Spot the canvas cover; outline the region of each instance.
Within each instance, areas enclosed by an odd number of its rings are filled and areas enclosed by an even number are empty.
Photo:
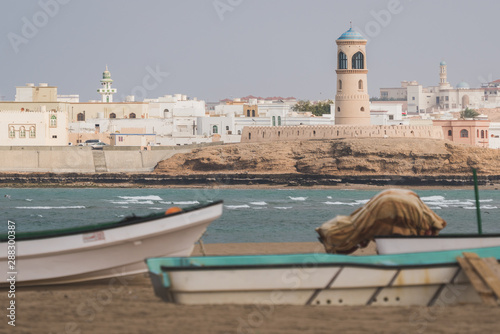
[[[316,229],[327,253],[349,254],[361,247],[365,247],[375,236],[384,235],[436,235],[446,226],[446,222],[428,207],[414,191],[400,189],[392,189],[381,192],[372,198],[362,207],[358,209],[348,216],[338,216],[331,220],[326,222],[320,227]]]

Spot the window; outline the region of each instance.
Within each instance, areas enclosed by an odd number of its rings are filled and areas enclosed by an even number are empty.
[[[249,138],[247,139],[251,140],[251,133],[249,133]]]
[[[448,136],[452,136],[452,130],[448,130]]]
[[[485,138],[485,135],[484,130],[481,130],[481,138]]]
[[[168,109],[164,109],[164,113],[168,113],[170,111]]]
[[[358,52],[352,56],[352,68],[355,69],[364,69],[364,57],[363,53],[359,52]]]
[[[213,134],[218,134],[218,126],[217,125],[213,125],[213,129],[212,130]]]
[[[226,126],[226,131],[230,130],[229,129],[229,126]]]
[[[15,138],[15,130],[13,126],[9,127],[9,138]]]
[[[57,119],[56,115],[51,115],[50,120],[50,127],[57,127]]]
[[[340,52],[338,55],[338,69],[347,69],[347,57],[344,52]]]
[[[337,109],[338,113],[339,112],[341,111],[339,106]]]
[[[57,135],[52,135],[53,140],[54,139],[57,139]]]
[[[412,98],[413,102],[415,99],[414,95]]]
[[[468,131],[466,129],[462,129],[460,132],[460,137],[463,138],[468,138]]]
[[[446,96],[445,99],[445,101],[449,101],[449,96]]]
[[[342,80],[339,80],[338,85],[338,90],[341,91],[342,89]]]
[[[112,119],[116,118],[116,114],[115,113],[111,113],[109,116],[109,118],[114,118]]]
[[[85,121],[85,114],[83,113],[78,113],[77,116],[77,121]]]
[[[26,138],[26,133],[25,128],[26,127],[22,126],[19,131],[19,138]]]
[[[364,112],[365,110],[363,106],[362,108],[361,106],[360,111]]]
[[[394,120],[394,115],[389,115],[389,120]]]
[[[272,116],[272,126],[276,126],[276,117],[274,116]]]
[[[281,116],[278,116],[278,126],[281,126]]]
[[[31,138],[35,138],[36,136],[36,130],[35,126],[31,126],[30,129],[29,133],[30,137]]]
[[[129,116],[129,118],[134,118],[135,119],[136,118],[136,114],[134,113],[130,113]]]
[[[241,135],[241,130],[238,130],[238,135]]]
[[[250,117],[250,111],[248,108],[247,113],[247,117]]]
[[[477,138],[479,138],[479,128],[477,131]]]
[[[252,117],[255,117],[255,110],[252,110]]]
[[[123,142],[123,136],[119,136],[118,139],[119,142]]]
[[[363,89],[363,82],[364,81],[360,80],[358,82],[358,89],[361,90]]]

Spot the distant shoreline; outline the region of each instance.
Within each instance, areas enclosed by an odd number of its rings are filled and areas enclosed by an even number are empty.
[[[473,186],[472,175],[434,175],[430,176],[380,175],[356,175],[278,174],[252,174],[248,173],[220,174],[210,173],[202,174],[171,175],[155,173],[18,173],[0,173],[0,187],[11,188],[148,188],[195,188],[199,187],[208,188],[257,189],[295,188],[303,189],[381,189],[393,187],[419,189],[458,189],[462,188],[469,189]],[[479,184],[482,189],[489,189],[496,190],[500,189],[500,175],[491,175],[487,176],[479,175]]]

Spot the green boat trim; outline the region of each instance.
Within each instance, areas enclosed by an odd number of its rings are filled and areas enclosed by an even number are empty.
[[[222,203],[224,201],[220,200],[209,203],[203,203],[185,208],[181,211],[166,215],[165,212],[159,212],[144,216],[134,216],[136,215],[129,216],[119,221],[115,222],[100,223],[86,226],[79,226],[62,229],[46,230],[27,232],[16,232],[16,242],[30,240],[53,238],[84,233],[88,233],[105,230],[152,221],[164,217],[169,216],[169,217],[178,215],[208,207]],[[6,233],[0,235],[0,242],[8,242],[8,234]]]

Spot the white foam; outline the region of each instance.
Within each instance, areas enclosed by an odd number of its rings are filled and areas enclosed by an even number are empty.
[[[429,207],[429,209],[434,210],[438,210],[443,209],[441,207],[437,206],[433,207]]]
[[[331,205],[347,205],[351,206],[354,204],[350,203],[341,202],[337,201],[335,202],[326,201],[328,202],[324,202],[324,204]]]
[[[181,201],[175,202],[174,200],[173,204],[176,205],[190,205],[199,204],[199,202],[197,201]]]
[[[298,201],[303,201],[307,200],[308,197],[294,197],[288,196],[291,200]]]
[[[250,204],[255,205],[262,206],[267,205],[267,203],[263,201],[259,202],[250,202]]]
[[[489,210],[498,209],[498,207],[497,206],[485,205],[484,206],[480,206],[480,209],[488,210],[489,208]],[[470,206],[472,207],[463,207],[463,209],[474,210],[477,208],[474,206]]]
[[[444,201],[445,199],[445,197],[437,195],[436,196],[432,196],[422,197],[420,199],[425,202],[426,201]]]
[[[163,204],[168,204],[169,205],[173,203],[170,201],[162,201],[158,203]]]
[[[275,209],[282,210],[292,209],[294,207],[275,207]]]
[[[155,207],[151,207],[147,209],[154,210],[162,210],[162,208]]]
[[[60,209],[84,209],[87,207],[83,206],[64,206],[58,207],[42,206],[39,206],[35,207],[16,207],[16,209],[32,209],[41,210]]]
[[[31,199],[25,199],[26,201],[31,202],[33,200]]]
[[[332,196],[327,196],[327,199],[332,199]]]
[[[250,208],[250,206],[245,204],[243,205],[226,205],[224,206],[228,209],[237,209],[246,208]]]
[[[164,200],[160,197],[155,195],[151,195],[149,196],[118,196],[119,198],[132,201],[138,201],[142,200],[151,201],[160,201]]]
[[[361,200],[356,200],[355,203],[358,204],[365,204],[369,202],[371,200],[369,199],[365,199]]]

